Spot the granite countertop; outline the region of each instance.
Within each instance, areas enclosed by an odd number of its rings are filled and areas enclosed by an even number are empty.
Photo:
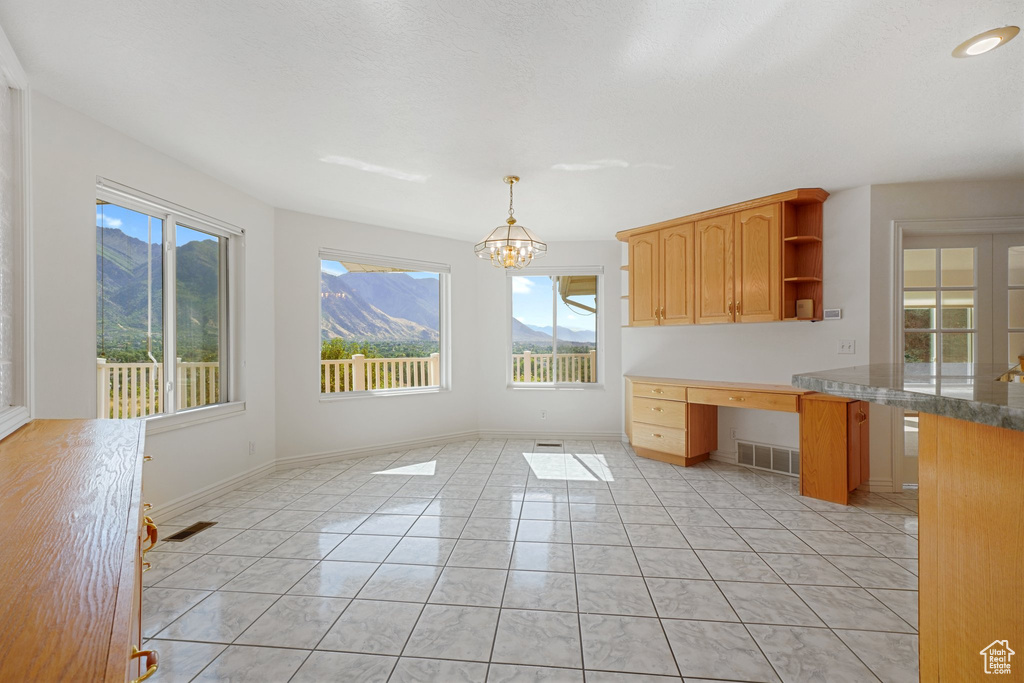
[[[793,375],[793,386],[805,389],[969,421],[1024,432],[1024,382],[998,380],[1008,374],[1008,366],[991,364],[946,364],[938,374],[934,364],[884,364],[861,366]]]

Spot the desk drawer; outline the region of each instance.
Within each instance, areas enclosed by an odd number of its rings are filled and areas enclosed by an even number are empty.
[[[637,422],[669,427],[686,428],[686,403],[681,401],[634,397],[632,405],[632,419]]]
[[[788,412],[799,413],[799,398],[797,394],[776,393],[710,388],[696,388],[690,387],[688,392],[689,402],[696,404],[703,404]]]
[[[677,385],[661,384],[633,383],[633,397],[641,397],[663,399],[678,401],[687,401],[686,387]]]
[[[637,422],[632,423],[632,445],[674,455],[686,457],[686,431],[682,428],[668,427]]]

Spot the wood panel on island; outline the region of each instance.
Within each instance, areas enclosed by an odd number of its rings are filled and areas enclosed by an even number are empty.
[[[821,189],[798,189],[616,233],[617,239],[628,243],[629,261],[629,326],[647,326],[812,320],[823,319],[822,277],[823,273],[823,203],[829,195]]]
[[[867,404],[862,401],[831,396],[783,385],[727,382],[634,376],[626,376],[626,430],[629,441],[637,455],[681,466],[691,466],[708,459],[718,447],[718,407],[729,407],[795,413],[799,415],[800,443],[800,491],[802,495],[841,504],[848,504],[850,492],[868,480]]]
[[[142,502],[142,474],[145,425],[141,420],[34,420],[0,441],[0,544],[6,549],[0,557],[0,571],[5,578],[0,591],[0,681],[101,681],[105,683],[138,683],[154,675],[158,669],[157,652],[142,649],[142,574],[146,565],[144,557],[157,541],[157,527],[146,513],[151,506]]]

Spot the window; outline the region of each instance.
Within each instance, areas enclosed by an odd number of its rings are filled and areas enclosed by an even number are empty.
[[[510,283],[512,316],[511,325],[511,383],[517,385],[556,384],[596,384],[598,380],[598,295],[601,279],[600,272],[594,269],[577,269],[569,272],[535,271],[533,275],[513,275],[509,277]]]
[[[447,314],[449,266],[396,259],[322,250],[320,256],[320,393],[334,397],[444,388],[448,386]]]
[[[241,230],[102,180],[96,204],[97,274],[97,415],[101,418],[129,418],[171,414],[238,400],[231,383],[232,298],[228,270],[243,234]]]

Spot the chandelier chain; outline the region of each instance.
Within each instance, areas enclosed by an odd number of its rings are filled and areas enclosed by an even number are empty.
[[[514,183],[509,183],[510,193],[510,201],[508,213],[509,217],[512,218],[514,213],[513,202],[513,189]]]

